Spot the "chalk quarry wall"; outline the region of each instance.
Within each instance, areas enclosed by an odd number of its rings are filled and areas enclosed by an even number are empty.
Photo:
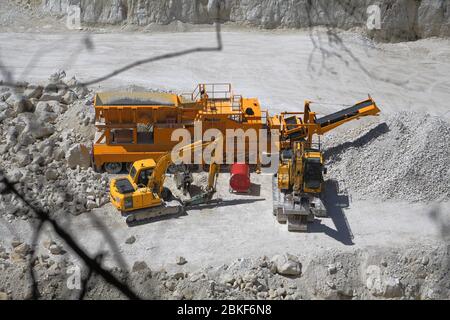
[[[388,41],[411,40],[435,36],[444,37],[450,36],[450,0],[42,0],[42,7],[45,12],[61,15],[65,14],[70,4],[80,5],[81,9],[82,21],[88,24],[131,24],[143,26],[154,24],[167,24],[178,21],[185,23],[198,24],[212,24],[217,16],[224,22],[270,29],[279,28],[306,28],[312,26],[331,26],[346,30],[357,27],[361,28],[376,39]],[[367,8],[371,5],[379,5],[381,12],[381,30],[368,30],[366,25],[368,17]]]

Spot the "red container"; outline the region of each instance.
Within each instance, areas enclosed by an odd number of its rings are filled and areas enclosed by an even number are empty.
[[[234,163],[231,167],[230,187],[232,192],[233,191],[240,193],[244,193],[249,191],[251,183],[250,180],[250,169],[248,164],[242,163]]]

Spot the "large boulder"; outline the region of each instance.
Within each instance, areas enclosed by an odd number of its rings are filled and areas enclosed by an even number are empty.
[[[151,271],[149,267],[148,266],[145,261],[137,261],[133,264],[132,271],[133,272],[138,272],[147,271],[147,272]]]
[[[366,270],[366,286],[369,290],[373,296],[377,297],[390,298],[397,298],[403,296],[403,287],[399,279],[395,277],[384,275],[379,267],[375,265],[369,265]]]
[[[42,101],[56,101],[60,102],[63,96],[67,93],[68,87],[62,80],[65,76],[65,71],[60,71],[50,76],[49,81],[44,87],[42,95],[39,100]]]
[[[53,134],[55,130],[54,127],[44,122],[34,114],[27,113],[27,114],[23,113],[18,119],[19,121],[24,123],[25,127],[23,130],[22,135],[25,134],[29,135],[36,139],[40,139],[45,138]]]
[[[9,106],[6,102],[1,102],[0,100],[0,122],[1,122],[6,119],[14,116],[14,112],[13,108]]]
[[[50,168],[45,172],[45,176],[47,180],[57,180],[58,176],[59,175],[57,170],[55,169]]]
[[[32,135],[25,131],[21,133],[18,138],[17,141],[21,146],[27,146],[34,143],[36,140]]]
[[[62,98],[62,101],[60,102],[67,104],[71,104],[77,100],[78,98],[78,97],[74,91],[68,90]]]
[[[22,97],[21,99],[13,103],[14,114],[18,114],[26,112],[32,112],[34,111],[34,107],[30,100],[25,98],[26,97]]]
[[[24,92],[24,96],[28,99],[33,99],[31,98],[39,99],[42,95],[43,91],[43,87],[38,85],[38,86],[31,85],[33,86],[28,86],[28,87]]]
[[[17,168],[14,167],[10,169],[6,174],[7,177],[11,183],[16,183],[20,181],[20,180],[23,176],[23,174],[21,170]]]
[[[77,144],[71,147],[70,147],[66,155],[66,158],[68,166],[73,169],[79,166],[83,168],[87,168],[90,167],[91,163],[91,158],[90,153],[88,149],[85,145],[81,144]]]
[[[23,167],[31,163],[32,159],[29,153],[25,150],[20,150],[16,155],[16,163],[19,167]]]
[[[272,265],[275,271],[279,274],[287,276],[298,276],[301,274],[302,266],[297,257],[290,254],[285,254],[283,255],[278,255],[274,256],[271,260]]]
[[[17,127],[18,126],[11,126],[7,129],[6,136],[6,145],[11,146],[16,144],[18,136],[19,136],[19,131]]]
[[[38,114],[37,115],[39,120],[44,123],[55,123],[56,120],[58,116],[56,113],[52,112],[45,112],[45,111]]]
[[[38,100],[43,101],[56,101],[60,102],[65,94],[66,92],[61,90],[61,91],[54,92],[50,92],[48,91],[43,93],[40,99]]]
[[[56,115],[61,114],[67,111],[67,106],[63,104],[58,101],[41,101],[36,104],[35,113],[38,115],[42,113],[48,112],[52,112],[56,114]]]
[[[45,101],[41,101],[37,103],[35,107],[35,113],[38,114],[45,112],[51,112],[53,111],[49,103]]]
[[[28,244],[24,243],[22,243],[14,248],[14,252],[22,256],[25,256],[29,254],[31,250],[31,248]]]
[[[36,104],[35,111],[35,113],[39,120],[45,123],[53,123],[57,120],[58,115],[54,110],[59,108],[60,103],[56,101],[50,101],[52,102],[45,101],[41,101]]]

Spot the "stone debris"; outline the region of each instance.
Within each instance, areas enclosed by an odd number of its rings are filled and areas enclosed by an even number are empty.
[[[180,256],[179,255],[176,259],[176,264],[179,265],[183,265],[187,263],[187,261],[184,257]]]
[[[22,243],[14,248],[14,252],[17,254],[22,255],[20,256],[25,256],[29,254],[31,249],[29,245],[25,243]]]
[[[31,252],[31,248],[28,244],[24,243],[21,243],[13,248],[12,252],[9,255],[10,259],[14,262],[18,262],[25,261],[27,257]]]
[[[8,178],[19,191],[23,190],[34,205],[57,214],[63,212],[75,215],[95,209],[109,202],[107,187],[109,179],[107,174],[96,173],[91,167],[91,159],[89,147],[92,141],[95,130],[93,126],[78,125],[79,121],[87,116],[93,120],[92,93],[85,88],[80,89],[77,80],[73,78],[64,83],[65,71],[57,71],[44,85],[23,83],[13,90],[9,87],[0,86],[0,96],[3,100],[0,104],[0,165]],[[0,194],[0,213],[7,216],[8,221],[16,218],[27,219],[32,212],[12,194]],[[18,108],[21,102],[23,107]]]
[[[136,242],[136,237],[134,236],[132,236],[128,238],[125,240],[126,245],[127,244],[132,244]]]
[[[137,261],[133,264],[132,271],[133,272],[137,272],[150,270],[150,269],[146,263],[147,262],[141,261]]]
[[[290,254],[286,254],[282,255],[278,255],[274,256],[271,260],[271,262],[274,268],[273,270],[282,275],[289,276],[298,276],[301,274],[301,270],[302,266],[297,257],[294,256]]]
[[[60,255],[65,253],[64,249],[60,245],[53,243],[48,248],[48,249],[52,255]]]
[[[344,253],[336,249],[330,249],[309,257],[300,257],[288,254],[274,256],[271,261],[283,263],[301,261],[307,266],[299,276],[294,277],[270,272],[270,262],[265,266],[261,266],[266,257],[237,259],[230,264],[217,267],[208,266],[191,273],[181,272],[169,273],[164,270],[152,271],[145,261],[136,261],[131,268],[130,272],[116,268],[110,269],[116,276],[127,281],[139,295],[146,298],[176,299],[266,299],[287,300],[312,299],[448,299],[450,287],[448,272],[449,251],[446,245],[441,246],[405,247],[400,254],[397,250],[375,249],[359,249],[350,253]],[[34,270],[43,280],[39,284],[43,298],[69,298],[66,286],[67,268],[73,264],[66,256],[60,257],[40,255],[36,259]],[[12,248],[11,254],[0,259],[0,271],[7,266],[9,272],[0,272],[0,292],[6,293],[8,299],[23,299],[26,295],[26,284],[27,261],[14,256],[15,252]],[[122,296],[109,288],[97,275],[93,275],[89,283],[88,298],[115,299]],[[435,257],[425,266],[421,263],[424,255]],[[389,263],[384,269],[380,265],[380,256]],[[338,272],[330,274],[328,266],[335,266]],[[45,241],[44,246],[55,245],[50,241]],[[20,243],[21,248],[30,248]],[[16,249],[23,253],[29,250]]]
[[[337,268],[335,264],[331,264],[328,266],[328,270],[329,274],[335,274],[337,272]]]
[[[13,239],[11,242],[11,246],[14,248],[15,248],[21,245],[23,242],[17,239]]]
[[[66,159],[68,164],[70,168],[74,169],[78,166],[82,168],[86,168],[90,167],[91,163],[91,160],[90,156],[89,151],[85,145],[81,144],[76,144],[69,149],[66,155]]]
[[[328,169],[327,178],[335,180],[349,191],[354,199],[396,199],[406,201],[429,201],[450,199],[450,171],[448,167],[450,160],[450,124],[436,116],[426,115],[410,112],[401,112],[384,117],[384,123],[379,121],[347,131],[335,133],[331,133],[322,140],[324,146]]]

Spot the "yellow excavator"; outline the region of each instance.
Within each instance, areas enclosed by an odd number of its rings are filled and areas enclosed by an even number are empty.
[[[278,120],[281,125],[280,162],[273,189],[274,206],[273,211],[279,223],[287,223],[289,231],[307,231],[307,223],[313,221],[315,216],[320,217],[328,216],[322,198],[324,177],[326,171],[323,154],[321,150],[320,140],[312,141],[315,136],[319,136],[345,123],[362,117],[378,115],[380,110],[369,95],[369,98],[350,107],[318,119],[315,112],[310,110],[310,101],[305,101],[304,112],[294,113],[281,113]]]
[[[169,204],[168,202],[172,197],[172,193],[169,189],[164,187],[164,183],[167,169],[175,160],[172,153],[168,152],[159,159],[157,163],[152,159],[147,159],[134,162],[131,168],[128,176],[110,180],[110,201],[126,218],[126,223],[130,226],[144,223],[157,217],[168,215],[172,215],[180,213],[184,206],[205,203],[212,201],[212,197],[215,191],[215,183],[219,165],[214,162],[210,164],[210,173],[206,190],[181,206],[178,204]],[[221,139],[217,139],[213,141],[204,143],[200,141],[190,144],[178,150],[178,155],[200,148],[205,147],[213,143],[218,144]]]

